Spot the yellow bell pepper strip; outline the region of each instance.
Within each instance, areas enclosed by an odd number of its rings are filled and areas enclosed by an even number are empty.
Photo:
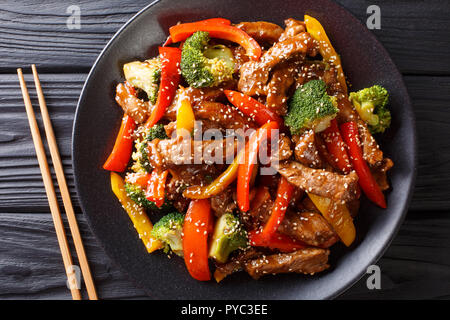
[[[355,238],[356,233],[354,223],[349,211],[345,204],[336,203],[327,198],[322,197],[314,194],[308,193],[309,197],[324,217],[330,224],[333,228],[341,240],[346,246],[350,246],[353,242]]]
[[[104,164],[103,169],[111,171],[122,172],[126,169],[132,154],[133,142],[132,135],[136,127],[135,121],[129,116],[125,115],[122,120],[121,126],[118,134],[112,151],[108,158]]]
[[[195,123],[195,118],[191,103],[189,99],[183,94],[180,98],[179,103],[177,110],[176,121],[176,130],[177,136],[183,136],[187,132],[192,135]]]
[[[225,190],[236,178],[238,173],[239,163],[240,158],[243,153],[241,152],[233,161],[223,173],[210,184],[207,186],[191,186],[185,189],[182,195],[186,198],[193,199],[206,199],[218,194]]]
[[[245,148],[245,154],[244,163],[239,165],[237,181],[237,202],[241,211],[246,212],[249,210],[250,206],[249,195],[251,178],[254,167],[257,162],[258,151],[261,144],[271,137],[272,131],[279,128],[277,122],[269,121],[257,130],[250,138]]]
[[[161,72],[160,89],[158,93],[157,101],[150,116],[146,122],[146,127],[149,128],[153,127],[163,116],[168,106],[171,104],[176,92],[181,76],[180,66],[181,58],[181,51],[179,48],[167,47],[159,47],[159,52],[161,63]]]
[[[319,42],[319,51],[325,61],[330,62],[336,67],[337,71],[337,78],[345,94],[349,93],[348,92],[346,81],[342,66],[340,57],[335,50],[332,45],[323,27],[318,20],[308,15],[304,15],[304,20],[308,34],[309,32],[313,38]]]
[[[150,253],[163,247],[163,245],[160,241],[156,239],[151,236],[151,231],[153,226],[145,211],[145,209],[137,205],[134,201],[130,199],[126,192],[124,188],[124,182],[121,176],[114,172],[111,172],[111,186],[112,190],[118,199],[129,216],[134,226],[137,231],[140,238],[144,244],[148,252]]]

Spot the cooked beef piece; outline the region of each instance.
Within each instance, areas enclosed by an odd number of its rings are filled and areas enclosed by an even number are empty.
[[[277,162],[289,159],[292,156],[291,141],[284,133],[281,133],[279,138],[277,147],[278,151],[275,148],[270,156],[270,162],[275,166],[276,162]],[[263,149],[264,150],[260,151],[260,155],[266,154],[267,151]],[[267,146],[267,145],[263,145],[262,148],[268,147]],[[270,147],[273,148],[273,145]]]
[[[360,206],[360,201],[359,199],[356,199],[346,202],[346,205],[349,211],[352,218],[356,217],[357,213],[358,214]]]
[[[236,208],[237,207],[235,202],[233,198],[233,192],[232,188],[227,188],[222,192],[217,195],[211,197],[210,199],[211,203],[211,207],[215,213],[215,216],[218,217],[222,216],[225,213],[233,212]]]
[[[297,161],[306,166],[313,168],[324,168],[324,164],[317,147],[315,140],[315,134],[313,130],[309,130],[301,135],[294,138],[296,142],[296,147],[295,145],[294,151],[295,157]]]
[[[245,130],[249,128],[257,128],[257,125],[249,118],[243,115],[238,109],[233,106],[223,104],[218,102],[203,100],[192,106],[194,114],[196,120],[206,120],[210,122],[209,124],[215,123],[214,127],[222,130],[231,129],[235,130],[240,129]],[[164,117],[172,121],[176,121],[176,107],[171,107],[166,112]]]
[[[150,113],[150,107],[149,102],[141,100],[133,95],[128,93],[124,84],[123,83],[119,83],[116,88],[116,94],[115,101],[120,105],[124,112],[126,114],[133,118],[138,124],[145,122],[148,117]]]
[[[293,212],[292,210],[288,210],[278,229],[280,233],[287,235],[294,239],[298,240],[312,246],[324,247],[328,247],[335,243],[338,239],[338,238],[331,226],[328,223],[319,213],[313,211],[309,212]],[[257,208],[251,210],[250,213],[255,220],[258,220],[261,225],[264,225],[270,217],[274,203],[274,201],[270,198],[265,197],[264,202]]]
[[[280,34],[279,41],[283,41],[298,34],[306,31],[306,29],[305,25],[303,21],[299,21],[292,18],[289,18],[284,21],[286,27],[284,31],[281,35]]]
[[[237,80],[231,80],[226,82],[225,82],[216,87],[197,88],[189,87],[185,89],[185,93],[188,97],[193,105],[197,105],[199,103],[203,101],[213,101],[226,102],[227,100],[223,90],[227,89],[230,90],[235,90],[237,87]]]
[[[358,177],[354,171],[347,175],[342,175],[321,169],[312,169],[294,161],[283,161],[278,166],[278,172],[286,178],[289,182],[306,191],[315,194],[340,201],[349,201],[355,199],[357,193]]]
[[[216,263],[216,269],[214,273],[214,277],[217,282],[219,282],[232,273],[237,272],[243,270],[245,262],[251,259],[257,258],[263,255],[263,253],[254,248],[249,248],[244,251],[240,251],[237,255],[231,258],[230,261],[224,264],[220,264]]]
[[[382,191],[389,189],[389,183],[387,177],[387,171],[391,169],[393,166],[393,162],[392,160],[388,158],[384,158],[376,167],[371,168],[372,175],[373,175],[377,183]]]
[[[267,97],[266,98],[266,103],[267,107],[279,115],[284,115],[287,113],[288,109],[287,103],[289,95],[289,90],[295,81],[295,76],[298,72],[299,65],[300,61],[296,60],[289,63],[286,63],[276,67],[273,72],[272,76],[265,89]]]
[[[231,144],[227,139],[219,140],[211,140],[195,141],[191,139],[187,140],[182,139],[182,136],[174,139],[165,139],[163,140],[155,139],[148,144],[148,156],[150,165],[155,168],[165,169],[184,164],[203,164],[201,163],[212,164],[208,162],[221,163],[219,162],[225,163],[226,159],[232,159],[236,153],[237,144],[234,140]]]
[[[325,144],[324,140],[320,134],[316,134],[315,137],[315,143],[320,157],[323,161],[323,166],[322,168],[328,171],[335,171],[340,172],[340,170],[337,166],[334,159],[333,158],[329,153]]]
[[[255,22],[241,22],[235,26],[241,29],[247,33],[259,43],[262,45],[268,44],[272,44],[277,42],[283,32],[283,28],[273,23],[268,22],[264,21],[257,21]]]
[[[166,194],[169,201],[170,199],[176,209],[181,212],[185,212],[189,204],[190,200],[183,197],[182,193],[187,186],[196,185],[202,185],[206,184],[221,173],[212,165],[181,165],[179,166],[175,166],[170,169],[170,177],[168,182],[166,185]]]
[[[264,275],[268,274],[291,273],[300,273],[313,275],[326,269],[329,267],[328,260],[329,250],[316,248],[307,248],[289,253],[282,253],[265,256],[245,262],[245,269],[252,278],[257,279]]]
[[[358,130],[360,138],[360,142],[362,146],[362,150],[364,159],[368,162],[369,166],[373,167],[377,167],[383,160],[383,153],[379,147],[379,146],[368,129],[366,123],[361,120],[357,121],[358,126]]]
[[[307,33],[302,33],[292,37],[291,37],[281,42],[278,42],[266,52],[261,57],[260,61],[249,61],[244,64],[240,70],[240,77],[238,85],[238,89],[242,92],[250,96],[257,95],[261,95],[265,94],[265,86],[269,79],[269,72],[277,65],[281,62],[288,60],[292,57],[295,56],[301,59],[308,53],[312,55],[317,52],[316,46],[311,36]]]
[[[333,229],[321,214],[314,212],[297,212],[288,211],[278,229],[279,232],[287,235],[293,238],[303,242],[309,245],[325,248],[329,247],[338,241],[339,239]]]
[[[239,46],[236,46],[230,49],[232,50],[234,56],[235,62],[235,67],[234,72],[239,72],[243,64],[249,61],[250,61],[250,57],[246,55],[246,51],[243,47]]]

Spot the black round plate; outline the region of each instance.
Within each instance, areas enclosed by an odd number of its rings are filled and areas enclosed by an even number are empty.
[[[241,0],[213,1],[196,0],[173,0],[154,3],[145,8],[126,24],[111,40],[100,55],[88,76],[79,101],[73,131],[73,164],[77,190],[81,205],[91,228],[109,257],[152,297],[168,299],[316,299],[333,298],[357,281],[365,272],[367,267],[378,259],[384,252],[401,224],[412,192],[415,173],[416,154],[414,120],[411,104],[401,76],[388,54],[371,32],[347,11],[330,1],[322,0],[245,1]],[[383,85],[389,90],[393,119],[392,128],[384,135],[378,138],[386,155],[394,160],[395,166],[390,173],[392,189],[387,195],[388,209],[382,210],[364,200],[359,214],[356,219],[357,239],[349,249],[337,244],[333,247],[330,260],[331,268],[326,272],[313,276],[291,274],[266,277],[254,282],[245,272],[232,275],[219,284],[213,282],[198,282],[189,276],[182,259],[175,257],[169,259],[162,253],[147,254],[127,215],[122,209],[110,188],[109,172],[102,170],[102,165],[112,148],[123,112],[114,102],[114,88],[118,82],[123,81],[122,64],[134,59],[145,59],[156,55],[158,46],[166,39],[169,27],[180,21],[186,22],[215,17],[225,17],[235,22],[265,20],[283,25],[284,19],[292,17],[302,20],[305,13],[315,17],[323,24],[333,44],[342,57],[344,70],[355,90],[375,84]]]

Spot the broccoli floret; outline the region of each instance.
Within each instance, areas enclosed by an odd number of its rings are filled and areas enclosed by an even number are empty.
[[[294,94],[289,103],[289,109],[288,113],[285,117],[285,124],[289,127],[292,134],[299,134],[308,129],[313,129],[316,133],[324,130],[328,127],[330,122],[337,114],[338,110],[334,104],[332,98],[326,94],[326,83],[321,80],[311,80],[297,89]]]
[[[190,86],[198,88],[203,87],[215,86],[224,81],[232,79],[234,71],[234,57],[230,49],[222,45],[208,46],[210,38],[208,32],[198,31],[186,40],[183,46],[181,60],[181,71],[184,78]]]
[[[160,139],[165,139],[169,138],[167,135],[163,124],[155,124],[149,131],[145,139],[148,141],[151,141],[157,138]]]
[[[167,139],[168,137],[165,131],[163,124],[156,124],[151,128],[144,134],[145,138],[141,141],[136,141],[135,146],[136,152],[132,153],[132,158],[135,162],[132,169],[136,172],[143,170],[147,172],[151,172],[153,168],[150,164],[148,156],[148,142],[149,142],[157,138],[160,139]]]
[[[168,212],[173,209],[172,202],[166,199],[162,206],[158,208],[155,203],[146,199],[145,195],[145,191],[138,185],[133,184],[129,183],[125,183],[124,187],[127,194],[136,204],[148,210],[156,212]]]
[[[247,247],[248,243],[247,233],[238,218],[234,215],[230,213],[225,213],[216,222],[209,252],[209,256],[221,263],[226,263],[230,253],[235,250]]]
[[[349,97],[353,105],[360,116],[369,126],[369,130],[373,133],[382,133],[390,126],[391,120],[391,116],[390,112],[387,108],[387,105],[389,97],[388,91],[380,85],[374,85],[374,86],[350,93]]]
[[[183,256],[182,234],[184,219],[184,215],[178,212],[174,212],[166,215],[161,218],[153,227],[151,234],[165,244],[164,252],[168,252],[170,248],[176,255]]]
[[[158,92],[160,79],[161,69],[161,64],[159,58],[154,58],[143,62],[136,61],[125,64],[123,68],[125,77],[128,82],[135,87],[139,88],[146,92],[148,98],[152,104],[156,103]]]

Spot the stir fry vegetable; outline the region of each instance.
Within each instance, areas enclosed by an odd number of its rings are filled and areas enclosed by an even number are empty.
[[[119,172],[123,172],[126,168],[130,160],[132,152],[133,145],[133,141],[131,137],[136,127],[135,121],[129,116],[125,115],[122,120],[121,126],[119,130],[113,149],[110,155],[102,167],[106,170]]]
[[[123,179],[117,173],[111,172],[111,186],[112,190],[118,199],[130,218],[140,238],[144,244],[148,252],[150,253],[163,247],[161,242],[154,237],[151,233],[153,226],[150,220],[146,214],[144,209],[136,204],[133,200],[130,199],[125,191]]]
[[[366,162],[363,158],[359,140],[357,124],[354,122],[348,122],[341,125],[341,130],[344,140],[347,144],[351,162],[357,173],[359,178],[359,183],[366,196],[373,202],[382,208],[386,208],[386,202],[383,194],[373,176]]]
[[[206,281],[210,280],[210,272],[208,264],[208,227],[210,226],[212,217],[209,200],[203,199],[205,200],[193,200],[190,204],[185,217],[183,229],[183,248],[185,264],[189,272],[194,279],[201,281]]]

